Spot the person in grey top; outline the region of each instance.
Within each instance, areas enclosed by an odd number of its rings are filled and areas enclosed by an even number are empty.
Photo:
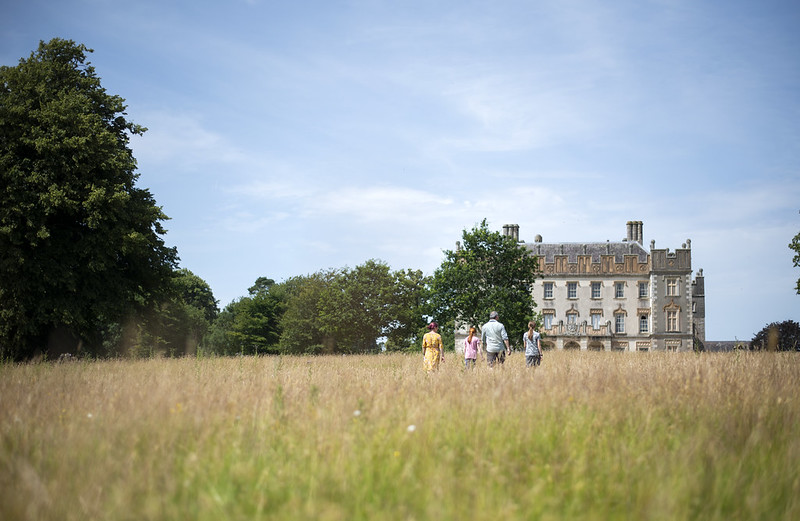
[[[492,311],[489,316],[490,320],[482,326],[482,342],[487,354],[487,362],[489,367],[493,367],[496,360],[503,364],[506,354],[510,355],[511,351],[507,333],[503,324],[498,321],[499,315],[497,311]]]
[[[542,352],[540,342],[540,333],[535,330],[537,324],[533,321],[529,321],[528,326],[528,331],[523,336],[523,340],[525,347],[525,351],[526,367],[538,366],[541,362],[542,356]]]

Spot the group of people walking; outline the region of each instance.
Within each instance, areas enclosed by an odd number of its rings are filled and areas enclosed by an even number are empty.
[[[482,326],[480,338],[475,327],[470,327],[468,335],[464,342],[464,352],[465,368],[470,369],[476,365],[478,356],[484,359],[484,350],[487,363],[490,368],[498,364],[503,364],[506,356],[511,354],[511,347],[505,327],[499,320],[499,315],[497,311],[492,311],[489,316],[489,321]],[[438,369],[440,363],[444,361],[444,353],[441,336],[438,332],[438,326],[437,322],[431,322],[428,327],[430,331],[423,336],[423,360],[424,368],[428,371],[433,371]],[[541,338],[534,321],[529,321],[527,330],[523,336],[525,351],[526,367],[532,367],[540,365],[542,359]]]

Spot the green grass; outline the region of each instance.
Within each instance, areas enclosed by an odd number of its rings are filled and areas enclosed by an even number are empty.
[[[0,366],[0,519],[62,520],[81,519],[147,520],[290,519],[338,520],[425,519],[641,519],[660,520],[689,519],[800,519],[800,360],[793,354],[548,353],[537,371],[525,370],[523,357],[515,353],[502,369],[465,372],[452,353],[438,374],[424,374],[420,356],[399,355],[119,361]]]

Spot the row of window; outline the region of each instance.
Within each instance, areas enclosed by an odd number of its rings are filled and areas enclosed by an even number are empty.
[[[666,310],[667,328],[667,332],[679,332],[679,314],[678,310]],[[614,314],[614,332],[618,334],[625,334],[625,313],[619,312]],[[639,334],[645,334],[649,333],[650,325],[650,318],[648,314],[643,314],[638,318]],[[552,329],[555,317],[555,313],[548,313],[546,310],[543,315],[543,325],[545,330]],[[594,330],[601,329],[601,313],[590,313],[591,325]],[[567,313],[567,324],[577,324],[577,313]]]
[[[679,278],[666,278],[666,296],[679,296]],[[572,281],[568,281],[566,285],[568,299],[578,299],[578,282]],[[642,299],[650,297],[649,282],[641,281],[637,283],[638,291],[638,297]],[[592,299],[601,299],[601,293],[602,283],[598,281],[594,281],[590,283]],[[618,281],[614,283],[614,298],[625,298],[625,282]],[[555,284],[554,282],[544,282],[544,299],[553,299]]]

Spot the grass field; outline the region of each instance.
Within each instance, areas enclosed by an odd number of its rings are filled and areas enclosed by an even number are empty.
[[[800,520],[800,358],[795,354],[763,353],[704,354],[553,352],[536,371],[526,370],[522,354],[513,354],[502,369],[462,371],[462,360],[450,353],[440,373],[424,374],[420,355],[225,358],[84,362],[0,366],[0,520],[233,520],[256,519],[377,520],[649,519],[654,520]]]

